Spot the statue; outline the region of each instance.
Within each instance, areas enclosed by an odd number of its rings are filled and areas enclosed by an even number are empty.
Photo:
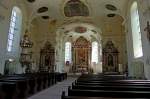
[[[108,66],[113,66],[113,57],[114,56],[110,55],[108,57]]]
[[[147,31],[147,37],[150,43],[150,25],[148,20],[147,22],[147,27],[143,30],[146,31]]]

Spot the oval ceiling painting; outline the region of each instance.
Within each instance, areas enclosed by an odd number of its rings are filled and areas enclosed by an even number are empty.
[[[66,17],[80,16],[89,16],[89,12],[88,8],[84,3],[79,0],[69,0],[66,4],[64,8],[64,13]]]

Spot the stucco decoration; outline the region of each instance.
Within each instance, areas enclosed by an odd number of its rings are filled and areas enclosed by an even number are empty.
[[[88,30],[86,29],[88,28],[79,26],[75,28],[75,32],[80,33],[84,33]]]
[[[80,16],[89,16],[89,10],[87,6],[85,4],[79,0],[69,0],[66,4],[64,8],[64,13],[66,17]]]
[[[114,5],[108,4],[105,5],[105,7],[109,10],[114,11],[118,10],[117,9]]]
[[[30,3],[36,2],[35,1],[35,0],[26,0]]]

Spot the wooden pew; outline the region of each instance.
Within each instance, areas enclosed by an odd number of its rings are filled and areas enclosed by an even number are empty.
[[[16,80],[17,83],[17,80],[21,80],[27,83],[29,85],[25,85],[27,86],[25,89],[28,87],[28,94],[31,95],[36,92],[37,83],[36,82],[37,77],[33,76],[35,75],[25,74],[17,74],[13,75],[10,75],[4,76],[0,79],[1,81],[4,80]]]
[[[146,83],[106,83],[108,82],[104,83],[87,83],[75,82],[75,85],[82,85],[91,86],[95,85],[108,86],[145,86],[150,87],[150,84]],[[74,84],[74,83],[73,82],[73,84]]]
[[[131,99],[131,98],[112,98],[112,97],[87,97],[87,96],[66,96],[64,91],[62,92],[61,99]],[[140,99],[147,99],[147,98],[140,98]],[[132,99],[137,99],[137,98],[132,98]],[[139,99],[139,98],[138,98]]]
[[[5,94],[2,89],[2,83],[0,83],[0,99],[4,99],[4,96]]]
[[[21,98],[23,98],[28,96],[28,89],[29,91],[28,81],[20,78],[6,78],[4,79],[0,79],[0,82],[7,82],[16,84],[16,86],[15,86],[18,91],[18,96],[16,97]]]
[[[121,91],[150,91],[150,87],[140,86],[102,86],[96,85],[92,86],[80,85],[72,85],[72,89],[86,90],[112,90],[116,91],[114,90]]]
[[[125,76],[115,75],[106,75],[102,74],[98,75],[95,75],[91,74],[93,75],[85,74],[87,75],[82,75],[77,79],[80,80],[92,81],[103,80],[122,80],[129,79],[129,78]]]
[[[1,98],[0,99],[20,99],[17,97],[18,91],[16,88],[17,85],[15,83],[11,82],[0,82],[0,92],[1,92],[0,96]]]
[[[65,73],[55,73],[56,80],[59,82],[67,78],[67,74]]]
[[[150,81],[146,80],[131,80],[125,77],[123,77],[115,75],[115,77],[114,77],[110,75],[106,76],[102,75],[95,75],[97,76],[92,75],[88,76],[89,75],[82,75],[79,79],[72,84],[72,90],[70,86],[68,89],[68,96],[62,95],[62,99],[76,99],[80,98],[83,99],[83,97],[88,98],[86,99],[90,98],[93,99],[97,97],[105,97],[109,99],[108,97],[119,98],[150,98]]]
[[[62,80],[66,79],[66,74],[64,73],[59,73],[61,74],[55,73],[37,73],[33,74],[19,74],[11,75],[7,75],[0,77],[0,93],[1,91],[0,95],[0,99],[3,99],[4,96],[4,99],[24,99],[29,96],[32,95],[37,92],[49,87],[50,86],[54,84],[58,81],[62,81]],[[12,90],[15,90],[13,91],[5,90],[7,89],[11,89],[12,86]],[[3,89],[3,86],[6,84],[5,83],[7,84],[7,88],[6,85]]]
[[[112,90],[114,91],[108,90],[87,90],[73,89],[69,89],[68,92],[68,96],[80,96],[95,97],[107,97],[122,98],[150,98],[150,94],[149,96],[150,92],[148,91],[116,91]]]

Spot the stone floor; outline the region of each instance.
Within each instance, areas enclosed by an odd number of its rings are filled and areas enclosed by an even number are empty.
[[[63,92],[64,90],[67,94],[68,86],[71,86],[72,82],[76,80],[78,78],[76,77],[68,77],[67,80],[66,80],[62,82],[58,82],[57,84],[50,87],[38,93],[37,93],[34,95],[28,98],[29,99],[61,99],[62,90]]]

